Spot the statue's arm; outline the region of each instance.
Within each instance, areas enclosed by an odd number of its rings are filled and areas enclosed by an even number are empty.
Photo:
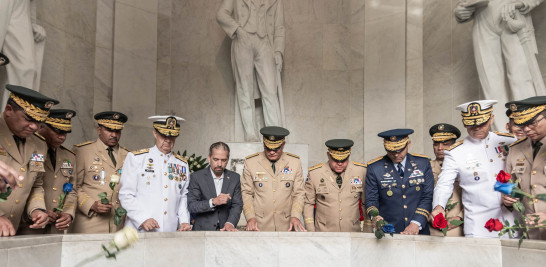
[[[223,0],[217,12],[216,18],[219,25],[226,33],[233,40],[236,36],[236,29],[240,26],[233,17],[234,10],[235,0]]]
[[[537,6],[541,4],[544,0],[520,0],[523,5],[523,7],[518,9],[520,12],[525,15],[535,8]]]

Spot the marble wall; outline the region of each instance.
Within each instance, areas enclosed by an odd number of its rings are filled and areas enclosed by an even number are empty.
[[[309,145],[309,165],[324,161],[326,150],[323,142],[332,138],[350,138],[354,140],[353,160],[367,161],[384,153],[378,132],[391,128],[408,127],[417,130],[412,137],[412,152],[433,154],[428,128],[438,122],[446,122],[462,127],[459,114],[453,109],[457,104],[480,98],[479,83],[474,64],[471,41],[471,23],[457,24],[451,12],[459,0],[285,0],[286,45],[283,84],[287,123],[291,133],[287,142]],[[151,126],[145,117],[158,113],[173,113],[186,119],[182,126],[182,133],[175,148],[205,154],[210,143],[220,140],[231,142],[241,141],[239,121],[235,119],[235,96],[230,57],[230,40],[216,23],[215,14],[221,1],[183,0],[65,0],[42,0],[37,2],[38,23],[44,26],[48,34],[42,77],[41,91],[62,101],[60,107],[77,109],[74,131],[67,140],[67,146],[96,138],[92,114],[112,108],[128,114],[129,118],[121,143],[131,149],[152,146]],[[538,60],[546,77],[546,3],[533,11],[539,50]]]

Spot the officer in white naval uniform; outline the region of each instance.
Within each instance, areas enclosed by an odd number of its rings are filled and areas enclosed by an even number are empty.
[[[507,209],[502,207],[501,194],[493,190],[498,172],[504,169],[506,157],[508,153],[508,146],[517,140],[512,134],[489,131],[494,118],[492,106],[498,102],[494,100],[480,100],[459,105],[456,109],[462,111],[463,123],[468,132],[469,136],[451,146],[448,150],[444,151],[444,160],[441,173],[434,191],[432,217],[441,212],[445,214],[444,209],[453,191],[453,184],[457,178],[462,189],[462,200],[464,208],[464,233],[466,237],[486,237],[491,238],[498,237],[498,232],[490,232],[484,227],[486,222],[492,218],[499,218],[502,222],[506,219],[513,220],[511,213]]]
[[[180,155],[171,152],[180,130],[178,122],[184,119],[173,116],[152,116],[154,130],[153,132],[156,143],[152,148],[130,152],[125,160],[121,179],[119,196],[121,204],[127,211],[127,218],[126,225],[132,226],[140,231],[163,232],[186,231],[191,230],[189,213],[187,207],[187,197],[189,181],[189,167],[187,163]]]

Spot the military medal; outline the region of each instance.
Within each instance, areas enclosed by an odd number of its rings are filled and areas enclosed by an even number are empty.
[[[178,184],[178,188],[181,189],[182,189],[182,185],[180,184]]]
[[[168,176],[169,180],[173,180],[174,177],[173,174],[169,174]]]
[[[95,180],[99,180],[99,176],[98,175],[94,175],[93,178]]]
[[[263,186],[262,183],[259,183],[259,187],[262,187]]]
[[[101,179],[100,183],[101,185],[105,185],[105,179],[106,173],[103,169],[100,173],[100,179]]]
[[[287,189],[289,186],[290,188],[290,183],[288,181],[286,184]]]
[[[418,185],[416,188],[416,191],[420,191],[420,187]]]
[[[393,194],[393,193],[390,188],[387,192],[387,196],[391,197]]]
[[[473,173],[475,177],[474,178],[475,182],[476,181],[480,180],[480,177],[479,177],[477,172],[475,172]]]

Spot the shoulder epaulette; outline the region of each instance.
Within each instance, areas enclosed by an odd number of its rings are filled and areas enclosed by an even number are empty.
[[[80,147],[88,145],[93,143],[95,141],[88,141],[78,144],[76,144],[75,147]]]
[[[367,164],[361,163],[362,162],[353,161],[353,163],[354,165],[363,167],[367,168]]]
[[[461,140],[457,142],[450,146],[447,150],[448,151],[450,151],[455,148],[461,145],[462,143],[463,145],[464,140]]]
[[[35,132],[34,135],[41,139],[41,140],[45,141],[45,138],[41,135]]]
[[[429,159],[430,158],[426,155],[414,153],[409,153],[413,156],[419,157],[424,158],[425,158]]]
[[[367,164],[369,167],[369,165],[374,163],[382,159],[384,157],[382,156],[379,157],[368,162]]]
[[[504,132],[494,131],[494,133],[500,136],[511,137],[515,137],[513,134]]]
[[[294,154],[293,154],[286,152],[287,155],[295,158],[299,159],[300,157]]]
[[[525,137],[521,139],[516,141],[516,142],[513,143],[508,146],[511,147],[523,142],[523,141],[527,140],[527,137]]]
[[[68,151],[74,155],[76,155],[75,152],[74,152],[71,150],[61,145],[61,149],[62,148]]]
[[[122,146],[119,146],[120,148],[125,150],[129,152],[130,150]]]
[[[146,149],[142,149],[133,151],[130,152],[133,153],[135,155],[137,155],[144,154],[149,152],[149,148],[144,148]]]
[[[319,163],[321,164],[318,164],[308,168],[309,173],[310,172],[319,168],[323,166],[323,163]]]
[[[186,163],[187,165],[187,160],[182,156],[176,153],[173,155],[178,159]]]
[[[258,156],[260,153],[256,153],[251,155],[250,155],[245,158],[248,159]]]

